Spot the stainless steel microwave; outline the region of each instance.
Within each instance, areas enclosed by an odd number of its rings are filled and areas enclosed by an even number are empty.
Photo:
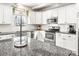
[[[58,23],[58,17],[52,17],[54,18],[47,19],[47,23],[49,24],[54,23]]]

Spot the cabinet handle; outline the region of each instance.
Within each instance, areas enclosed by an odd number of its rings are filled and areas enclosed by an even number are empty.
[[[65,40],[67,39],[63,38],[61,39]]]
[[[72,36],[67,36],[70,37]]]
[[[61,34],[58,35],[61,36]]]

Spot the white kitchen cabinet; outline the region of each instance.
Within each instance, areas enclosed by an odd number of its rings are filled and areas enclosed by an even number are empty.
[[[36,16],[36,24],[42,24],[42,12],[35,12]]]
[[[58,8],[54,9],[52,9],[51,16],[52,17],[58,17]]]
[[[60,33],[56,33],[56,45],[60,47],[65,48],[71,50],[75,52],[77,52],[78,48],[77,50],[77,42],[76,35],[74,34],[66,34]]]
[[[48,10],[46,11],[45,12],[47,20],[48,19],[52,18],[51,14],[52,16],[52,10]]]
[[[42,14],[42,20],[43,24],[47,24],[47,18],[48,20],[47,16],[46,11],[42,12],[43,16]]]
[[[11,24],[12,11],[11,6],[0,4],[0,24]]]
[[[77,23],[77,18],[76,20],[77,15],[77,11],[76,13],[77,9],[75,4],[71,4],[73,5],[70,5],[62,7],[56,8],[57,10],[58,8],[58,22],[59,24],[64,23]]]
[[[77,11],[76,13],[76,7],[73,3],[73,5],[70,5],[66,6],[66,22],[69,23],[76,23],[77,19],[76,20],[77,13],[76,15]]]
[[[5,40],[13,38],[13,34],[10,34],[6,35],[0,35],[0,40]]]
[[[60,33],[56,33],[56,45],[62,47],[63,47],[63,41],[61,36],[63,35]]]
[[[76,51],[77,49],[76,41],[77,43],[76,36],[74,35],[66,35],[65,39],[64,37],[63,40],[64,45],[63,43],[64,48],[71,49],[69,50]]]
[[[31,11],[30,14],[30,24],[35,24],[36,22],[36,13],[33,11]]]
[[[48,11],[43,11],[42,14],[43,14],[42,17],[42,22],[43,24],[47,24],[47,20],[51,18],[52,18],[52,10],[46,10]]]
[[[41,12],[36,12],[32,11],[30,15],[30,24],[44,24],[43,21],[43,13]]]
[[[62,7],[58,8],[58,22],[59,24],[64,23],[66,23],[66,8],[65,7]]]
[[[4,6],[0,5],[0,24],[2,24],[3,18],[3,7]]]
[[[57,10],[55,8],[52,13],[52,9],[50,10],[40,12],[42,11],[35,12],[33,11],[31,12],[30,23],[33,24],[47,24],[47,19],[49,19],[53,17],[57,17]],[[51,15],[54,14],[53,16]]]
[[[45,31],[35,31],[34,34],[34,39],[44,42],[45,36]]]
[[[46,11],[47,15],[47,17],[46,15],[47,19],[53,18],[52,17],[52,10],[48,10]]]
[[[4,7],[4,24],[11,24],[11,22],[12,18],[11,20],[12,15],[12,11],[11,7],[7,6],[4,5],[3,9]]]

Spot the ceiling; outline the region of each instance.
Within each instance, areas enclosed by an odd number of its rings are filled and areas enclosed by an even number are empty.
[[[42,4],[40,3],[21,3],[24,5],[32,8],[38,6]]]
[[[33,8],[31,9],[36,9],[46,7],[46,6],[58,4],[59,3],[21,3],[25,6]]]
[[[21,4],[26,7],[28,7],[34,10],[47,9],[45,8],[52,7],[53,8],[65,5],[71,4],[73,3],[18,3]],[[19,4],[17,3],[9,3],[11,4],[7,3],[3,3],[3,4],[8,5]]]
[[[51,7],[53,8],[62,6],[72,4],[74,3],[20,3],[26,7],[29,7],[33,10],[38,10],[45,9]]]

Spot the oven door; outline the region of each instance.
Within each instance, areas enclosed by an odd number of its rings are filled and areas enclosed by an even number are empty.
[[[46,32],[45,36],[47,39],[54,40],[54,33],[52,33]]]

